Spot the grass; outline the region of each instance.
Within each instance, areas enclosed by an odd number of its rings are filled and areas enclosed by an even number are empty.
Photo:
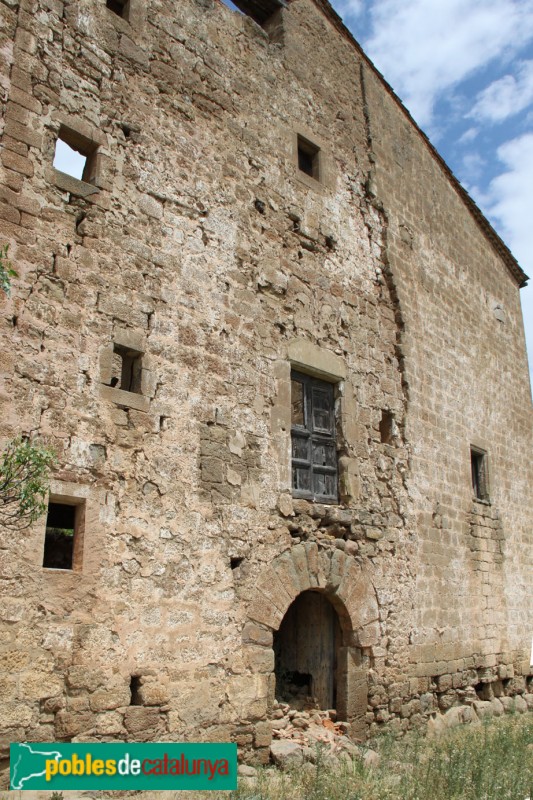
[[[308,765],[290,772],[278,773],[271,770],[261,771],[253,782],[240,781],[239,789],[230,795],[231,800],[520,800],[533,799],[533,717],[528,714],[497,720],[483,725],[458,728],[436,739],[411,736],[396,740],[383,737],[375,746],[382,757],[377,767],[365,768],[362,762],[328,765],[326,758],[319,759],[316,765]]]
[[[318,751],[316,762],[285,773],[272,769],[259,770],[257,779],[240,779],[237,792],[160,792],[161,797],[185,800],[192,797],[207,800],[533,800],[533,714],[511,716],[475,726],[462,726],[434,739],[413,735],[398,739],[387,736],[380,737],[373,746],[381,755],[380,763],[374,768],[366,768],[361,760],[331,764],[323,751]],[[101,792],[98,796],[136,797],[140,800],[156,800],[152,792]],[[64,800],[94,798],[95,793],[65,792]],[[0,800],[25,800],[19,792],[0,792]],[[48,794],[45,800],[57,800]]]

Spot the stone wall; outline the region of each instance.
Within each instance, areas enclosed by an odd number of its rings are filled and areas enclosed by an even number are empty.
[[[0,434],[4,441],[19,431],[47,438],[59,454],[51,497],[84,507],[82,558],[72,571],[42,569],[45,518],[21,535],[1,531],[2,637],[0,652],[3,740],[233,740],[267,760],[274,689],[272,635],[298,591],[321,590],[334,605],[344,630],[342,692],[354,733],[376,732],[388,720],[401,729],[423,723],[436,708],[461,702],[462,688],[498,680],[504,694],[526,694],[531,611],[526,586],[531,532],[531,410],[516,281],[421,136],[321,3],[294,0],[268,31],[216,0],[131,0],[128,21],[110,11],[103,0],[0,0],[6,59],[0,79],[5,99],[1,183],[0,228],[19,276],[1,314],[3,400]],[[292,498],[290,452],[290,367],[329,379],[336,387],[340,505],[322,505]],[[92,183],[67,177],[52,167],[57,135],[91,143]],[[482,507],[471,498],[469,445],[485,443],[490,456],[492,505]],[[297,168],[297,135],[320,147],[321,180],[313,180]],[[132,391],[120,387],[120,359],[135,358],[138,382]],[[503,322],[493,314],[496,300],[506,316]]]
[[[369,68],[364,77],[369,111],[371,146],[376,155],[372,178],[377,202],[387,216],[387,251],[406,325],[402,335],[409,392],[406,439],[413,444],[409,483],[415,499],[420,566],[417,577],[417,620],[412,636],[411,660],[420,678],[473,667],[495,671],[500,667],[528,674],[533,600],[530,577],[533,573],[531,543],[531,402],[515,263],[501,261],[501,243],[487,235],[476,214],[423,140]],[[487,452],[489,501],[471,499],[469,446],[478,447]]]

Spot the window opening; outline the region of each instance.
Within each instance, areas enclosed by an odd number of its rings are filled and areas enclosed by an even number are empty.
[[[393,444],[394,430],[394,416],[389,410],[382,410],[382,416],[379,427],[381,442],[385,444]]]
[[[334,385],[293,371],[291,378],[291,431],[292,453],[292,487],[295,496],[316,500],[338,502],[337,460],[334,409]]]
[[[287,7],[286,0],[233,0],[221,0],[225,5],[232,10],[242,13],[250,17],[268,32],[273,19],[282,9]]]
[[[298,134],[297,141],[298,169],[302,172],[316,180],[320,180],[320,160],[319,158],[320,148]]]
[[[106,3],[107,8],[117,15],[127,20],[129,19],[129,0],[107,0]]]
[[[487,455],[484,451],[471,447],[471,466],[472,486],[475,498],[484,501],[489,501],[487,466]]]
[[[58,138],[56,142],[55,152],[53,166],[60,171],[77,179],[82,180],[83,173],[86,165],[87,157],[78,152],[72,148],[65,142]]]
[[[141,686],[141,677],[137,675],[132,675],[130,682],[130,705],[134,706],[143,705],[142,699],[140,694]]]
[[[96,177],[96,157],[97,145],[89,139],[68,128],[61,126],[56,143],[53,164],[54,168],[72,177],[87,183],[95,183]]]
[[[113,349],[112,377],[110,383],[112,387],[135,393],[141,394],[142,368],[142,353],[114,343]]]
[[[43,564],[43,568],[70,570],[74,568],[76,557],[76,552],[79,548],[77,540],[79,536],[81,506],[56,502],[49,502],[46,525]]]

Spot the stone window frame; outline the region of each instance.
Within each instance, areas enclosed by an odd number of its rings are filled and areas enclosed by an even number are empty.
[[[491,505],[491,492],[490,471],[488,451],[486,446],[476,443],[470,445],[470,467],[473,501],[487,505]]]
[[[333,175],[331,167],[331,161],[325,143],[314,132],[302,127],[300,127],[292,132],[291,160],[295,170],[295,174],[298,182],[315,191],[321,192],[333,188]],[[316,163],[315,169],[317,175],[312,177],[300,169],[299,158],[299,152],[302,144],[307,147],[315,151],[314,159]]]
[[[100,352],[100,397],[124,407],[147,412],[150,406],[150,401],[154,393],[153,373],[149,368],[145,335],[136,331],[118,328],[114,331],[112,341]],[[109,385],[112,377],[112,364],[114,356],[119,350],[136,354],[141,359],[140,372],[140,391],[128,391]]]
[[[112,188],[111,179],[111,162],[107,152],[107,137],[100,129],[83,119],[74,116],[54,112],[47,142],[47,152],[49,164],[46,176],[47,180],[61,190],[80,197],[88,199],[98,195],[101,190],[108,190]],[[83,179],[79,179],[57,169],[53,165],[57,140],[60,139],[87,158]]]
[[[144,353],[137,349],[120,344],[115,341],[113,343],[113,352],[120,357],[122,362],[121,369],[120,389],[131,393],[142,394],[142,364]]]

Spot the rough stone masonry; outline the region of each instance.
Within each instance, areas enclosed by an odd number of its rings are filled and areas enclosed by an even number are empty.
[[[19,276],[1,304],[2,443],[19,433],[46,439],[58,453],[46,516],[24,533],[0,532],[0,687],[3,766],[9,741],[229,740],[238,742],[244,761],[267,761],[277,702],[298,710],[299,697],[309,697],[318,709],[333,709],[353,738],[435,724],[446,711],[477,702],[481,711],[532,708],[531,638],[533,634],[532,409],[518,291],[527,277],[325,0],[239,0],[240,14],[217,0],[0,0],[1,100],[0,234]],[[58,140],[86,159],[81,178],[53,166]]]

